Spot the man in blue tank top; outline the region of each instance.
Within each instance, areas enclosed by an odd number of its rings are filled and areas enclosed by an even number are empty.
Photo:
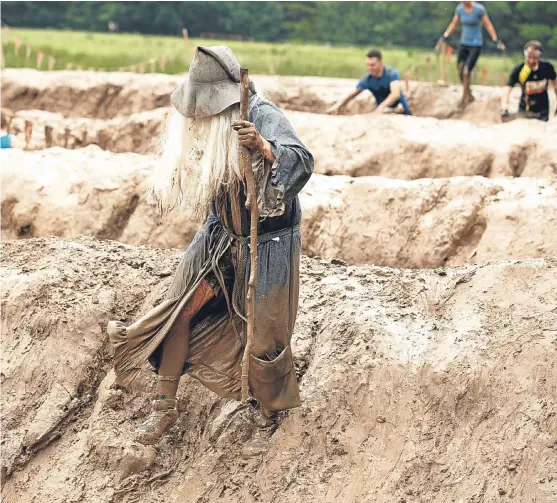
[[[341,101],[332,106],[327,112],[332,114],[336,114],[340,112],[342,108],[363,91],[367,90],[371,92],[376,100],[377,106],[373,113],[382,113],[390,111],[407,115],[412,115],[407,101],[402,89],[399,72],[394,68],[383,65],[381,52],[377,50],[370,50],[366,57],[366,66],[369,72],[358,83],[355,90],[352,92]]]
[[[474,99],[470,89],[470,74],[478,59],[483,45],[482,24],[485,26],[491,38],[499,50],[505,50],[505,45],[498,39],[496,31],[488,16],[486,8],[481,3],[470,1],[462,1],[456,8],[454,16],[446,31],[440,38],[436,46],[436,50],[448,38],[455,29],[460,21],[462,28],[457,64],[460,79],[463,84],[463,95],[460,106],[464,107]]]

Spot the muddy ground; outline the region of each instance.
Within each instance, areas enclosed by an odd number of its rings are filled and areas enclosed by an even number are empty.
[[[106,119],[168,106],[170,94],[183,79],[180,75],[88,72],[65,71],[45,72],[29,69],[5,69],[2,76],[2,105],[15,111],[36,109],[59,113],[67,117],[88,117]],[[463,112],[458,110],[461,90],[460,86],[417,82],[409,82],[408,99],[415,115],[442,118],[458,118],[475,122],[495,123],[500,121],[500,89],[495,87],[479,86],[472,87],[477,101]],[[257,89],[283,109],[320,113],[324,113],[329,107],[352,91],[357,83],[355,79],[345,79],[306,77],[266,76],[252,75]],[[350,114],[360,114],[373,111],[373,99],[363,92],[345,111]],[[520,92],[514,89],[510,108],[516,109]]]
[[[331,175],[342,174],[353,176],[384,176],[392,178],[408,179],[479,175],[488,177],[509,176],[531,176],[540,177],[557,176],[557,122],[544,123],[540,121],[519,120],[500,125],[476,125],[466,121],[396,116],[380,116],[366,115],[334,117],[304,112],[287,112],[286,115],[315,157],[315,172]],[[31,120],[34,125],[28,150],[46,149],[45,126],[53,127],[51,145],[74,149],[93,144],[114,152],[154,153],[169,109],[159,108],[154,110],[108,120],[84,118],[74,119],[49,112],[34,110],[17,112],[12,121],[12,128],[23,132],[25,120]]]
[[[199,502],[383,502],[512,501],[549,503],[557,499],[557,376],[555,362],[557,355],[557,262],[548,258],[451,269],[412,271],[367,266],[346,267],[312,259],[302,260],[301,302],[293,343],[304,406],[283,416],[265,454],[246,461],[237,454],[255,435],[247,409],[216,397],[188,378],[179,390],[181,419],[158,448],[145,448],[133,442],[133,431],[149,411],[146,391],[153,390],[153,377],[146,369],[130,395],[108,390],[113,379],[105,330],[107,319],[131,320],[161,298],[181,255],[178,251],[129,246],[106,240],[42,238],[7,242],[2,248],[3,415],[3,500],[8,503],[89,501],[102,502],[162,501]]]
[[[356,177],[314,175],[300,194],[304,215],[302,228],[304,253],[325,258],[338,257],[352,264],[367,263],[397,267],[436,267],[514,258],[531,258],[557,254],[557,179],[461,177],[426,179],[408,181],[374,177]],[[146,186],[155,160],[151,157],[132,154],[113,154],[91,146],[83,149],[69,151],[57,148],[33,152],[4,151],[0,157],[6,168],[2,170],[2,237],[12,239],[55,235],[65,237],[88,235],[134,244],[147,244],[158,247],[186,248],[200,224],[189,219],[186,212],[178,210],[161,219],[146,199]]]
[[[2,72],[2,104],[17,112],[12,125],[22,130],[26,118],[35,124],[28,152],[2,150],[2,261],[1,268],[2,502],[93,502],[384,503],[554,503],[557,499],[557,190],[556,122],[518,121],[499,125],[499,89],[474,87],[477,101],[462,113],[457,110],[459,87],[410,82],[409,98],[415,113],[424,117],[373,116],[371,100],[360,97],[347,112],[351,117],[322,115],[324,110],[354,87],[354,80],[253,76],[257,86],[280,105],[316,158],[316,173],[300,194],[304,213],[302,258],[300,305],[292,346],[303,399],[303,407],[283,414],[264,454],[247,460],[240,453],[258,435],[250,408],[217,397],[187,377],[179,389],[180,421],[155,449],[134,443],[133,432],[149,412],[149,397],[155,387],[152,373],[146,368],[129,393],[112,390],[111,354],[105,327],[110,318],[130,322],[162,300],[185,248],[200,224],[179,211],[161,221],[144,196],[155,159],[150,154],[168,109],[168,95],[181,80],[179,76],[81,72],[42,72],[8,69]],[[44,126],[53,126],[53,148],[45,148]]]

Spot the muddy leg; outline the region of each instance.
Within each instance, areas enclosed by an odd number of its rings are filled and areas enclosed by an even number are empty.
[[[213,297],[214,293],[209,284],[203,280],[184,309],[180,316],[175,322],[163,344],[161,363],[159,370],[158,395],[153,401],[153,407],[150,416],[139,428],[137,440],[146,446],[156,443],[171,426],[176,422],[178,415],[176,396],[181,374],[188,357],[189,347],[189,330],[191,320],[208,301]]]
[[[161,362],[159,370],[159,376],[165,376],[180,377],[184,366],[187,360],[189,349],[189,333],[190,323],[192,319],[207,302],[212,298],[214,294],[208,282],[203,280],[197,289],[179,317],[175,322],[169,334],[163,343]],[[169,385],[164,381],[160,381],[159,386],[159,393],[169,398],[175,398],[176,395],[177,385]]]
[[[467,89],[469,85],[469,74],[465,68],[464,62],[458,64],[458,70],[459,78],[463,86],[463,92],[460,104],[462,107],[466,102],[468,93]]]

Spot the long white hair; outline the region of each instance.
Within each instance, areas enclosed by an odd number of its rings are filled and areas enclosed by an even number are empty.
[[[231,127],[232,122],[239,119],[239,106],[235,105],[214,116],[201,119],[190,119],[185,117],[173,107],[166,121],[165,128],[159,140],[158,156],[157,163],[149,181],[148,200],[157,206],[162,216],[176,207],[185,208],[196,220],[204,220],[209,213],[212,203],[219,194],[241,178],[238,157],[238,143],[237,134]]]

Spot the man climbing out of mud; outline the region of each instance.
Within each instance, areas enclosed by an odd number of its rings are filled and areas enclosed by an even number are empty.
[[[539,41],[531,40],[524,45],[524,60],[513,68],[503,92],[501,102],[501,113],[503,121],[509,120],[510,116],[508,110],[510,94],[514,85],[520,84],[522,91],[517,115],[527,118],[534,118],[545,121],[549,120],[549,109],[548,82],[551,82],[557,97],[557,77],[555,69],[550,62],[539,60],[544,49]]]
[[[366,65],[368,72],[358,83],[355,90],[339,102],[328,109],[327,113],[334,114],[338,114],[346,105],[363,91],[368,90],[372,93],[375,98],[377,106],[373,112],[377,114],[388,112],[392,112],[411,115],[410,108],[403,92],[399,73],[395,68],[389,67],[383,64],[381,51],[377,50],[370,50],[366,56]]]
[[[249,213],[245,206],[246,198],[245,184],[238,160],[238,144],[250,148],[257,189],[257,198],[260,215],[258,234],[259,267],[255,295],[255,318],[254,341],[250,357],[249,386],[266,424],[272,425],[278,411],[300,406],[300,400],[290,344],[297,311],[301,238],[300,229],[301,213],[298,194],[313,172],[313,156],[297,137],[289,122],[277,107],[259,95],[250,80],[249,121],[239,121],[240,83],[240,66],[229,46],[197,47],[187,78],[171,95],[173,111],[169,117],[159,164],[154,173],[150,195],[163,214],[178,206],[204,223],[183,256],[163,301],[127,327],[120,321],[109,321],[108,332],[115,349],[116,385],[127,387],[148,359],[158,376],[158,392],[152,403],[152,415],[140,426],[137,440],[144,444],[155,444],[178,418],[176,394],[181,375],[188,374],[222,397],[240,399],[240,364],[246,337],[246,291],[249,272]]]
[[[482,4],[472,1],[462,1],[456,8],[454,16],[451,22],[436,44],[435,49],[438,50],[443,42],[449,37],[456,28],[460,20],[462,27],[460,46],[457,61],[457,66],[460,80],[463,85],[463,93],[460,106],[464,107],[475,99],[471,92],[470,83],[470,75],[477,62],[483,45],[482,24],[485,26],[492,40],[496,45],[497,49],[504,51],[506,46],[499,40],[495,29],[487,13],[486,9]]]

